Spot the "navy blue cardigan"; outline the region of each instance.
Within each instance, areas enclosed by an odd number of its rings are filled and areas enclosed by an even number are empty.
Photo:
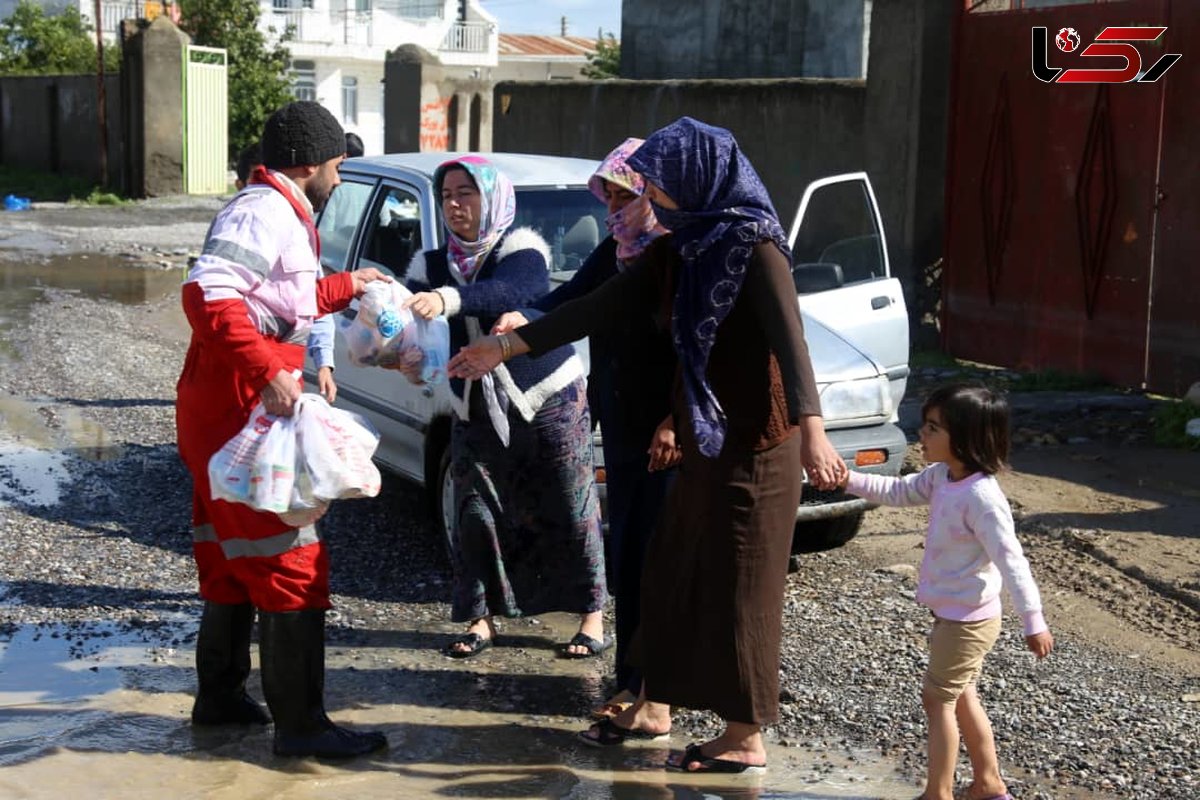
[[[410,264],[405,277],[406,286],[414,292],[434,290],[442,296],[450,329],[452,354],[479,336],[489,333],[497,318],[505,312],[530,306],[549,291],[549,247],[537,232],[529,228],[519,228],[509,232],[496,246],[469,283],[459,284],[450,271],[445,247],[417,254]],[[582,376],[582,365],[570,345],[563,345],[536,357],[525,355],[516,357],[497,368],[494,375],[522,417],[529,422],[548,398]],[[452,377],[449,383],[460,417],[467,419],[469,382]]]

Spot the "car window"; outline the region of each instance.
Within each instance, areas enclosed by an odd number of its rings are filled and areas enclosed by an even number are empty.
[[[385,185],[379,195],[366,222],[363,238],[362,258],[396,277],[403,277],[414,254],[422,250],[420,203],[415,192],[409,188]]]
[[[585,187],[543,188],[516,189],[516,215],[514,227],[527,226],[536,229],[551,247],[551,272],[577,270],[604,236],[607,209]]]
[[[342,271],[347,268],[347,258],[354,239],[354,235],[373,191],[374,183],[365,183],[344,179],[333,192],[317,223],[321,246],[321,263],[327,270]]]
[[[813,193],[793,245],[793,262],[796,266],[818,264],[840,266],[842,283],[853,283],[886,277],[885,261],[871,201],[864,184],[860,181],[844,181],[821,187]]]

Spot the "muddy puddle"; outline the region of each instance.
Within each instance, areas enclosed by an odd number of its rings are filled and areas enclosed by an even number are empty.
[[[79,408],[4,396],[0,397],[0,499],[0,504],[16,500],[35,506],[51,506],[59,501],[59,488],[66,479],[70,457],[104,461],[121,455],[104,428],[86,417]],[[0,370],[19,357],[10,343],[9,332],[24,324],[46,297],[47,290],[134,305],[156,300],[178,291],[184,271],[144,265],[119,257],[76,254],[56,257],[43,261],[0,261]]]
[[[46,289],[58,289],[83,296],[116,301],[127,304],[139,304],[177,291],[185,273],[181,268],[165,268],[142,264],[120,256],[73,254],[56,256],[43,261],[0,261],[0,339],[4,331],[26,319],[35,303],[42,298]]]
[[[771,747],[769,772],[759,776],[688,776],[661,768],[670,750],[688,744],[674,739],[600,751],[578,743],[573,736],[586,723],[578,716],[543,712],[549,707],[573,708],[594,695],[596,670],[547,659],[541,669],[511,675],[495,669],[498,664],[454,662],[424,649],[390,646],[386,640],[406,635],[375,633],[375,646],[329,647],[326,704],[335,721],[386,732],[391,746],[385,752],[343,764],[274,758],[268,729],[193,729],[187,721],[194,681],[192,648],[185,644],[194,622],[181,618],[153,631],[122,631],[111,625],[22,627],[0,649],[0,796],[9,799],[62,797],[77,793],[106,798],[290,798],[572,798],[576,800],[662,799],[793,800],[825,798],[912,798],[914,787],[898,779],[891,765],[869,754]],[[261,696],[256,673],[249,684],[253,694]],[[572,621],[564,616],[560,628],[569,632]]]

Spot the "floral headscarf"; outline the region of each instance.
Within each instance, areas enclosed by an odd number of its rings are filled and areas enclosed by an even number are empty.
[[[492,250],[514,222],[516,209],[515,193],[511,181],[492,164],[481,156],[469,155],[440,164],[434,175],[434,189],[440,195],[446,173],[453,168],[460,167],[470,175],[481,195],[480,226],[477,240],[472,242],[464,241],[454,233],[443,218],[443,222],[447,235],[448,259],[452,270],[458,273],[465,281],[469,281],[483,264]]]
[[[617,256],[620,261],[627,262],[636,259],[650,242],[669,231],[660,225],[648,200],[644,195],[645,182],[641,175],[628,166],[627,158],[642,145],[644,140],[637,138],[629,138],[611,152],[604,160],[588,182],[589,189],[602,202],[607,202],[604,190],[605,182],[621,187],[637,195],[636,199],[606,218],[606,225],[618,243]]]
[[[740,292],[755,244],[772,240],[790,261],[790,247],[764,185],[730,132],[684,117],[653,134],[626,162],[647,180],[660,188],[678,204],[678,209],[653,208],[659,219],[672,233],[672,244],[684,260],[673,305],[672,334],[682,368],[685,393],[699,450],[712,459],[722,450],[726,429],[726,417],[708,382],[706,370],[717,329],[730,312]]]

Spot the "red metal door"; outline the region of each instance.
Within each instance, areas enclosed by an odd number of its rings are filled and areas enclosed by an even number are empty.
[[[963,14],[959,28],[948,184],[946,264],[943,276],[943,335],[947,350],[956,356],[1023,369],[1055,368],[1078,373],[1095,373],[1121,385],[1140,386],[1146,381],[1156,191],[1164,88],[1174,77],[1174,72],[1155,83],[1105,84],[1042,83],[1031,71],[1031,32],[1034,26],[1048,27],[1051,41],[1062,27],[1074,27],[1086,45],[1106,26],[1171,25],[1169,0],[1129,0],[1117,2]],[[1120,66],[1120,61],[1065,55],[1051,44],[1048,59],[1051,67]],[[1147,69],[1164,50],[1161,40],[1138,47]]]
[[[1172,5],[1170,27],[1166,34],[1166,51],[1185,55],[1166,79],[1162,128],[1163,134],[1159,187],[1155,258],[1153,263],[1147,374],[1147,387],[1169,394],[1182,395],[1193,382],[1200,380],[1200,194],[1195,187],[1200,171],[1200,150],[1197,146],[1200,88],[1200,3],[1175,1]]]

